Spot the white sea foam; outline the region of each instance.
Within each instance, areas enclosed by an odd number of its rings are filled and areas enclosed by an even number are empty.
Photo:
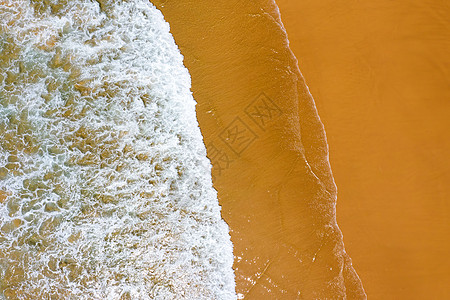
[[[195,102],[190,91],[190,77],[161,13],[148,0],[108,1],[78,0],[43,1],[1,0],[0,5],[0,291],[0,298],[9,299],[235,299],[232,247],[226,223],[221,219],[217,196],[211,181],[211,170],[195,114]]]

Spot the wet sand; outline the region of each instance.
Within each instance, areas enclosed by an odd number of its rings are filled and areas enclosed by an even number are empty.
[[[325,126],[330,147],[330,159],[339,192],[337,211],[338,223],[343,231],[346,248],[358,270],[369,298],[378,299],[450,299],[450,268],[448,256],[450,252],[449,233],[450,162],[448,158],[450,147],[448,132],[450,125],[450,92],[449,88],[450,60],[449,4],[445,1],[386,1],[306,1],[278,0],[285,26],[289,35],[291,48],[300,60],[300,68],[316,101],[319,113]]]
[[[218,192],[224,218],[230,226],[234,248],[237,291],[244,299],[340,299],[346,297],[350,299],[361,299],[365,297],[361,284],[343,247],[342,235],[335,221],[336,188],[329,168],[327,146],[323,128],[316,111],[314,103],[298,70],[296,60],[289,49],[286,35],[280,21],[277,7],[270,1],[234,1],[218,2],[186,0],[180,1],[153,1],[171,25],[171,31],[185,58],[185,64],[192,75],[192,89],[197,103],[197,115],[213,168],[214,183]]]

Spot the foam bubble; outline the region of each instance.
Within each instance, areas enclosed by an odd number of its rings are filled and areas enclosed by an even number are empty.
[[[235,299],[232,247],[226,223],[221,219],[217,196],[211,181],[211,169],[195,115],[195,102],[190,91],[190,77],[161,13],[146,0],[115,1],[41,1],[7,0],[0,2],[0,283],[0,295],[8,299]]]

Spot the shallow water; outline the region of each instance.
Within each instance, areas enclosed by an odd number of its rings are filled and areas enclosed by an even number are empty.
[[[214,182],[225,219],[229,225],[235,256],[236,289],[240,299],[365,299],[363,287],[344,248],[343,238],[335,218],[336,191],[328,160],[328,148],[323,127],[320,121],[311,95],[299,71],[296,59],[289,48],[289,43],[275,1],[242,1],[236,0],[211,2],[206,0],[153,0],[171,25],[171,31],[185,58],[185,63],[192,75],[192,90],[198,103],[197,115],[213,167]]]
[[[112,4],[108,1],[0,1],[0,8],[0,228],[0,297],[7,299],[181,299],[235,299],[232,248],[226,223],[222,220],[216,194],[211,181],[211,168],[195,115],[195,102],[190,91],[190,77],[161,13],[146,1],[137,0]]]

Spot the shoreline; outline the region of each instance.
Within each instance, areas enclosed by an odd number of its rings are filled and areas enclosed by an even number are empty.
[[[191,1],[153,1],[171,26],[171,31],[184,57],[184,62],[191,74],[193,95],[197,102],[197,116],[213,168],[214,185],[218,192],[223,217],[230,227],[234,248],[237,291],[241,298],[256,299],[261,297],[318,298],[341,297],[366,298],[361,284],[344,249],[341,233],[335,221],[335,187],[329,167],[325,135],[311,96],[298,69],[297,62],[290,49],[275,3],[256,2],[252,3],[229,2],[212,5]]]
[[[450,250],[450,243],[445,239],[450,229],[449,216],[450,179],[448,154],[450,147],[448,136],[450,106],[444,99],[449,99],[448,76],[450,70],[448,21],[442,17],[450,12],[449,7],[440,1],[432,0],[414,4],[409,1],[392,1],[337,3],[333,1],[314,2],[277,0],[293,51],[300,58],[300,67],[315,98],[320,116],[327,130],[332,168],[339,190],[337,213],[338,223],[344,234],[344,241],[362,279],[367,294],[376,299],[443,299],[449,297],[449,261],[446,255]]]

